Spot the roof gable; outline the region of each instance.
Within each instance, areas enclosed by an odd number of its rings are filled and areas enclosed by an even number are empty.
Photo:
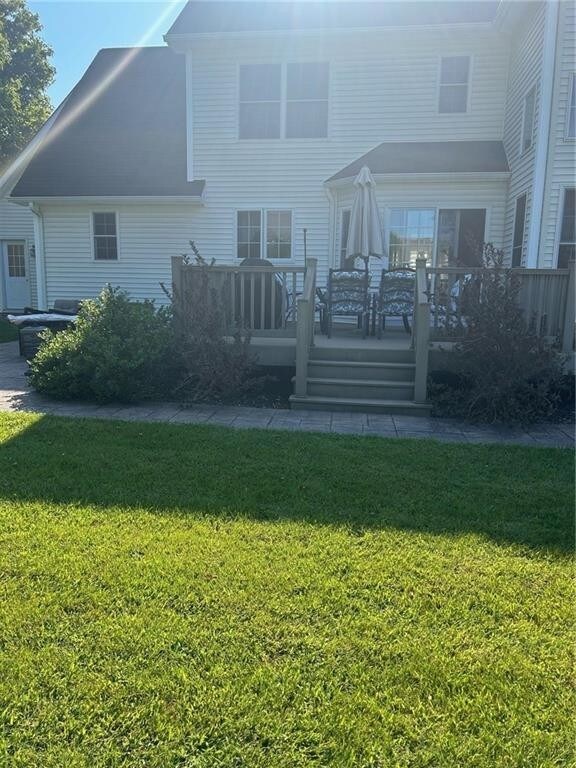
[[[38,197],[99,196],[196,196],[202,193],[203,182],[187,182],[186,174],[185,70],[183,58],[164,47],[153,48],[107,49],[100,51],[82,78],[66,100],[45,139],[12,191],[11,197],[34,198]]]
[[[374,175],[385,174],[483,173],[505,173],[510,170],[502,141],[449,141],[447,142],[384,142],[348,165],[326,181],[330,182],[355,177],[365,164]]]

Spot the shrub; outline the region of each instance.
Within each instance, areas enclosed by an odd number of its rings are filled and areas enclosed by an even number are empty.
[[[450,351],[442,350],[438,364],[430,374],[429,391],[435,415],[460,417],[474,422],[520,424],[527,424],[554,417],[558,408],[562,377],[562,356],[544,340],[536,335],[518,305],[518,283],[512,270],[503,266],[503,252],[488,244],[483,247],[483,265],[488,268],[483,274],[481,284],[475,283],[474,299],[466,302],[466,336]]]
[[[215,402],[240,403],[253,400],[262,390],[267,378],[257,373],[256,362],[250,351],[250,335],[238,327],[230,338],[227,332],[224,296],[230,295],[229,286],[218,282],[218,276],[208,270],[209,265],[200,255],[195,245],[190,242],[196,265],[193,273],[189,274],[181,295],[171,295],[175,325],[175,344],[183,372],[175,391],[182,399],[192,402],[210,401]]]
[[[125,292],[107,286],[96,300],[83,301],[76,323],[65,330],[57,333],[46,332],[38,352],[31,363],[30,378],[32,385],[39,391],[61,399],[93,399],[101,403],[115,401],[132,402],[157,395],[176,374],[172,362],[172,330],[169,310],[155,308],[152,301],[131,302]]]

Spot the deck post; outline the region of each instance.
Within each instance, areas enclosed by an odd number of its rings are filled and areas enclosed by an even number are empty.
[[[415,380],[414,398],[416,403],[427,403],[427,387],[430,329],[430,307],[427,289],[426,259],[416,259],[416,284],[414,314],[413,324],[414,328]]]
[[[296,336],[296,371],[294,392],[296,396],[305,397],[307,392],[308,360],[314,332],[315,299],[314,299],[316,276],[316,259],[311,259],[306,260],[306,271],[304,280],[303,295],[297,301]]]
[[[573,352],[575,325],[576,282],[575,275],[576,262],[572,259],[568,265],[569,274],[568,275],[568,282],[564,317],[562,341],[562,350],[565,354],[569,354]]]

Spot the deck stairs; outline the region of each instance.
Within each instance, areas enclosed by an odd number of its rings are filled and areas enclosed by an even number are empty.
[[[311,346],[309,353],[305,395],[291,395],[290,402],[292,409],[343,411],[405,415],[429,415],[431,405],[414,402],[415,359],[413,351],[408,344],[400,345],[350,344],[343,340],[341,344]]]

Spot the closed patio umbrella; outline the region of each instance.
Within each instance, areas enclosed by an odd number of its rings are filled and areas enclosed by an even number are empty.
[[[376,198],[375,183],[368,166],[363,166],[354,182],[355,194],[350,219],[350,223],[346,251],[347,258],[362,257],[368,267],[369,256],[375,256],[383,259],[384,252],[381,220]]]

